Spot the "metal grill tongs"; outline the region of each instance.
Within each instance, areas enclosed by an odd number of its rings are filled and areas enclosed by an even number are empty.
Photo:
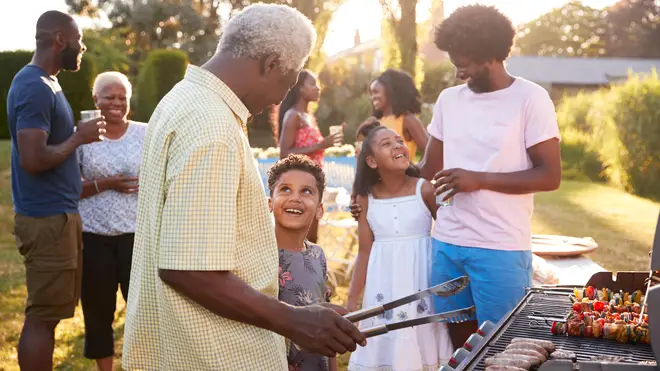
[[[432,323],[446,322],[447,323],[461,323],[470,320],[476,311],[475,305],[470,307],[461,309],[427,316],[419,318],[381,325],[372,327],[361,331],[366,338],[384,334],[395,330]]]
[[[369,318],[383,314],[387,311],[426,297],[433,295],[444,297],[452,296],[464,290],[469,281],[467,276],[462,276],[455,279],[436,285],[432,287],[407,296],[399,299],[394,300],[385,304],[363,309],[346,314],[344,317],[352,322],[357,322]]]
[[[462,276],[455,279],[445,282],[411,295],[377,306],[367,308],[347,314],[344,317],[352,322],[357,322],[365,319],[384,314],[387,311],[426,297],[434,295],[442,297],[447,297],[455,295],[464,290],[469,282],[467,276]],[[466,321],[475,313],[475,306],[470,307],[462,309],[399,322],[377,326],[366,329],[362,332],[366,337],[370,337],[380,335],[394,330],[436,322],[443,322],[458,323]]]

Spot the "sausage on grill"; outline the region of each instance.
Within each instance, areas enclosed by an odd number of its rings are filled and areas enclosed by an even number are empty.
[[[497,365],[508,366],[512,366],[520,368],[526,370],[530,370],[532,366],[530,362],[526,360],[519,359],[505,358],[495,358],[491,357],[486,359],[485,362],[486,366],[493,366]]]
[[[533,366],[537,366],[541,364],[541,360],[537,357],[519,354],[504,353],[494,354],[493,358],[505,358],[528,361]]]
[[[527,338],[522,338],[518,337],[512,339],[511,343],[525,342],[529,342],[537,344],[543,347],[548,353],[553,353],[556,349],[556,345],[550,341],[546,340],[535,339]]]
[[[555,351],[550,355],[551,359],[566,359],[574,361],[577,359],[576,354],[573,352],[560,349],[558,349]]]
[[[525,371],[524,369],[517,367],[513,366],[499,365],[492,365],[494,366],[490,366],[486,367],[485,371]]]
[[[518,343],[513,343],[508,345],[505,349],[529,349],[534,350],[538,352],[547,358],[548,356],[548,352],[541,346],[537,344],[528,342],[516,342]]]
[[[508,349],[501,353],[502,354],[517,354],[535,357],[536,358],[542,363],[542,362],[546,361],[546,359],[542,354],[537,351],[529,349]]]

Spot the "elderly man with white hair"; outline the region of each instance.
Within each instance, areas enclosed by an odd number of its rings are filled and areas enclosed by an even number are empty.
[[[288,6],[257,4],[246,8],[227,22],[215,55],[202,67],[188,66],[185,77],[160,102],[149,122],[140,176],[140,197],[124,339],[123,368],[130,370],[288,370],[284,336],[307,350],[328,356],[355,350],[357,344],[366,344],[366,340],[356,327],[328,305],[293,307],[278,301],[278,249],[262,183],[249,146],[246,124],[249,117],[279,103],[294,84],[315,42],[316,36],[311,22],[298,11]]]
[[[79,208],[82,221],[83,261],[81,300],[85,325],[85,339],[84,356],[95,360],[100,371],[113,371],[114,339],[113,325],[117,290],[120,286],[123,298],[127,300],[133,248],[138,198],[137,177],[141,162],[141,157],[147,124],[128,120],[132,87],[127,77],[119,72],[103,72],[96,77],[92,92],[96,106],[105,118],[106,126],[104,140],[81,146],[77,151],[83,186]]]

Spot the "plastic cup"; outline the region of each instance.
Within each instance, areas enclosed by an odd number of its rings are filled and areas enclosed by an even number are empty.
[[[102,117],[101,110],[84,110],[80,112],[81,121],[84,122],[97,118]]]
[[[447,207],[452,205],[453,203],[453,196],[445,201],[443,201],[444,197],[453,190],[449,189],[447,190],[441,194],[436,196],[436,204],[441,207]]]
[[[338,134],[343,132],[343,127],[344,126],[340,125],[329,126],[329,131],[330,135],[333,135]],[[333,145],[336,147],[342,146],[341,145],[341,138],[335,138]]]
[[[103,116],[102,115],[101,110],[84,110],[80,112],[81,121],[84,122],[90,121],[90,120],[98,118]],[[104,136],[103,135],[99,135],[99,140],[104,140]]]

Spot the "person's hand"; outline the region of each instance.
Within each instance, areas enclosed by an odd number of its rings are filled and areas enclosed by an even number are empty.
[[[356,203],[356,198],[353,194],[351,197],[351,202],[349,206],[350,211],[352,216],[355,220],[358,220],[362,211],[362,209],[360,205]]]
[[[349,313],[349,311],[343,306],[338,305],[330,303],[325,302],[318,304],[326,308],[332,309],[333,310],[337,313],[343,316]]]
[[[342,123],[341,126],[342,126],[342,130],[337,133],[328,135],[329,136],[324,137],[323,141],[319,143],[319,144],[323,150],[324,149],[331,147],[335,145],[335,143],[343,144],[343,133],[346,123]]]
[[[128,177],[121,175],[116,175],[116,176],[105,178],[101,180],[102,188],[114,190],[123,193],[137,193],[139,189],[137,177]]]
[[[80,140],[81,144],[86,144],[94,142],[101,141],[101,137],[106,131],[105,127],[106,125],[105,119],[102,115],[101,117],[97,118],[84,122],[79,122],[74,135],[77,135]]]
[[[452,190],[448,194],[444,196],[443,201],[448,200],[456,194],[462,192],[464,193],[476,191],[482,188],[483,178],[483,173],[466,170],[458,168],[441,170],[434,177],[434,186],[436,196],[442,194],[448,190]]]
[[[335,311],[336,306],[329,304],[314,305],[293,308],[288,320],[288,330],[284,335],[288,338],[298,347],[313,353],[320,354],[329,357],[333,357],[337,354],[342,354],[355,351],[357,345],[366,346],[366,339],[356,326]]]

